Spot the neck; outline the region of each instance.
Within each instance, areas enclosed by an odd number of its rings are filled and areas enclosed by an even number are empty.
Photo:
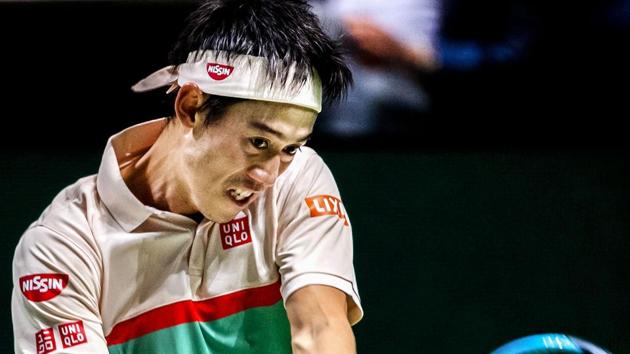
[[[121,170],[122,177],[133,194],[144,204],[163,210],[185,215],[195,214],[196,210],[190,206],[188,196],[189,192],[177,174],[181,169],[179,165],[181,161],[179,156],[180,138],[184,134],[182,125],[176,119],[168,123],[155,142],[145,153],[134,158],[131,163],[126,164]]]

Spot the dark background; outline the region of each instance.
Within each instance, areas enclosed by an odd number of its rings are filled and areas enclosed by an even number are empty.
[[[317,134],[311,144],[318,149],[335,174],[355,230],[355,266],[366,317],[354,328],[360,353],[486,353],[512,339],[534,333],[561,332],[587,338],[617,353],[630,353],[629,246],[630,228],[630,176],[627,121],[628,30],[601,18],[603,3],[575,5],[530,3],[538,23],[526,56],[517,63],[480,67],[470,71],[442,71],[424,78],[436,102],[429,115],[405,122],[409,128],[361,139],[342,139]],[[128,88],[147,74],[167,64],[167,54],[193,5],[190,1],[98,2],[0,2],[2,137],[0,141],[0,221],[5,233],[3,242],[0,304],[4,310],[0,352],[13,352],[10,318],[11,258],[21,232],[34,220],[59,190],[84,175],[96,173],[106,138],[132,124],[171,113],[163,92],[133,94]],[[461,30],[476,27],[502,14],[498,1],[480,1],[475,9],[459,9],[471,18],[460,17],[450,25]]]

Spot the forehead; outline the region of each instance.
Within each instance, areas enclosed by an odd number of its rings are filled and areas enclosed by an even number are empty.
[[[240,129],[261,130],[263,125],[281,133],[289,139],[310,134],[314,124],[317,113],[310,109],[289,104],[251,100],[247,100],[233,105],[226,111],[226,118],[233,123],[240,125]]]

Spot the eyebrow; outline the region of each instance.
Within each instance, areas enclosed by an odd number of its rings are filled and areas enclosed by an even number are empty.
[[[253,121],[255,122],[249,122],[249,126],[255,129],[263,131],[271,134],[281,139],[286,140],[286,136],[281,132],[275,129],[274,129],[266,124],[261,122]],[[310,139],[312,133],[300,139],[297,139],[298,142],[306,141]]]

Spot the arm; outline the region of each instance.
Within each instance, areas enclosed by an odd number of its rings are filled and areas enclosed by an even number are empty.
[[[80,235],[72,233],[64,235],[45,227],[35,226],[26,231],[16,249],[13,265],[14,288],[12,298],[12,312],[15,353],[26,353],[103,354],[108,352],[103,332],[99,309],[100,275],[101,267],[92,247]]]
[[[356,353],[354,336],[347,315],[347,305],[346,294],[336,288],[320,285],[310,285],[295,291],[288,299],[286,303],[286,308],[291,327],[293,353],[297,354],[308,353],[333,353],[337,354]]]
[[[282,280],[281,289],[291,329],[293,353],[355,353],[354,339],[350,326],[358,322],[363,314],[353,268],[353,237],[349,219],[330,171],[321,159],[310,149],[304,148],[304,154],[290,170],[284,182],[293,185],[285,185],[278,199],[283,213],[278,225],[279,233],[276,260]]]

